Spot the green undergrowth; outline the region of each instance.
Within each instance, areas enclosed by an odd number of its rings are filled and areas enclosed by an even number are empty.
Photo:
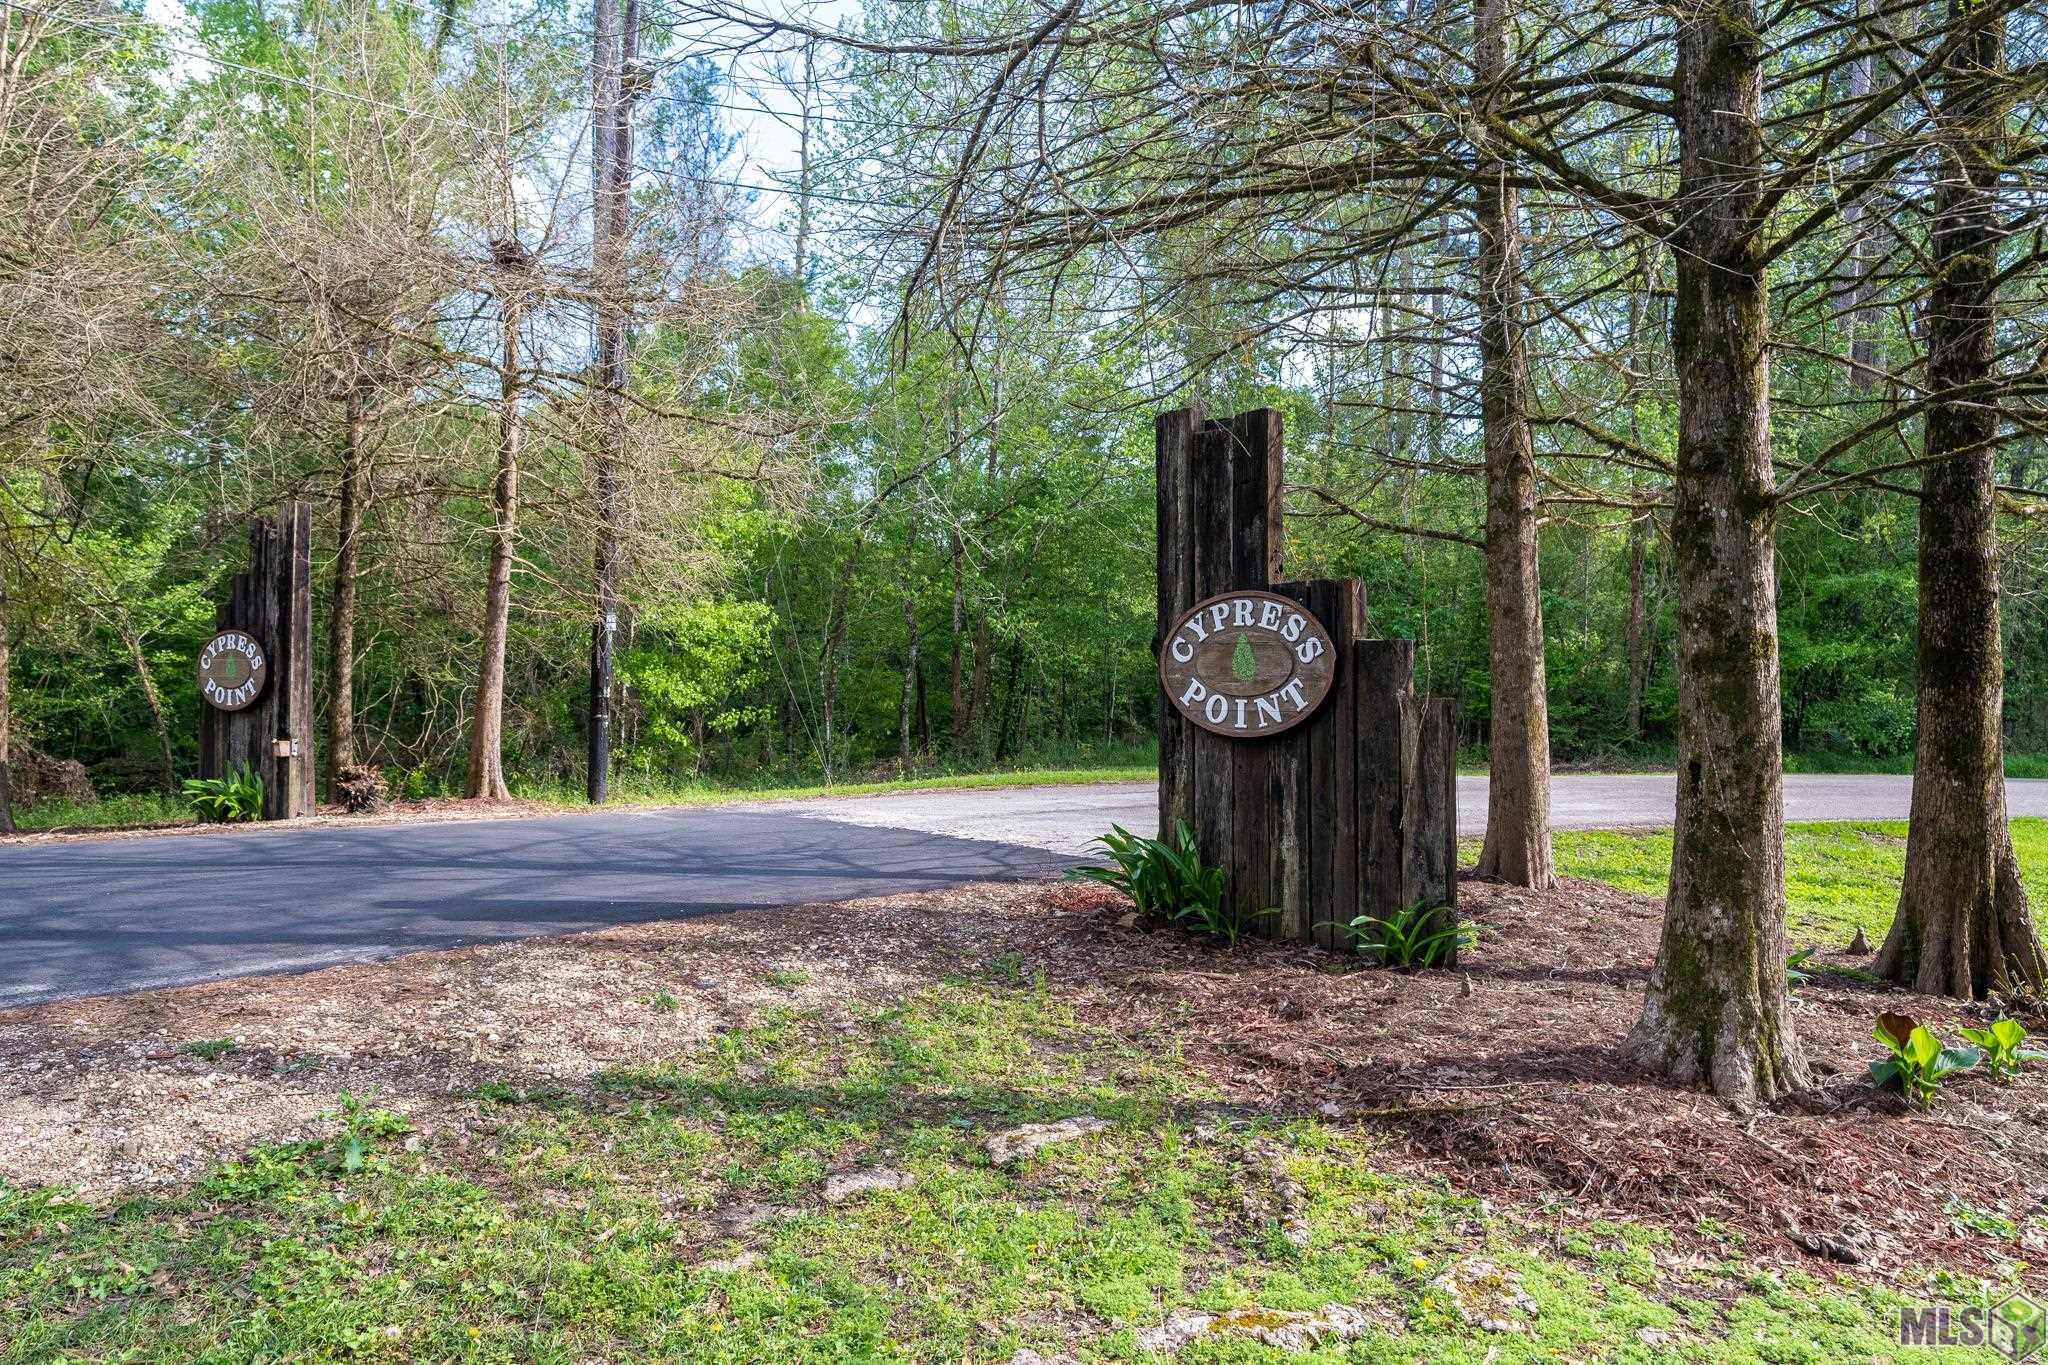
[[[67,828],[118,827],[187,824],[197,823],[189,804],[183,798],[159,793],[110,795],[91,803],[48,801],[31,805],[17,804],[12,811],[18,830],[29,832]]]
[[[685,1056],[604,1072],[576,1092],[514,1076],[479,1085],[466,1135],[439,1129],[423,1141],[372,1097],[339,1102],[324,1138],[249,1151],[186,1191],[95,1208],[58,1192],[0,1188],[0,1361],[1008,1361],[1021,1347],[1088,1360],[1140,1360],[1140,1334],[1179,1307],[1308,1310],[1351,1304],[1379,1325],[1361,1339],[1302,1355],[1217,1333],[1182,1348],[1181,1361],[1521,1362],[1542,1360],[1827,1362],[1892,1358],[1897,1299],[1857,1282],[1763,1272],[1731,1240],[1723,1255],[1675,1255],[1665,1234],[1638,1225],[1574,1220],[1568,1209],[1494,1210],[1441,1185],[1390,1176],[1372,1129],[1315,1118],[1253,1120],[1218,1101],[1160,1038],[1128,1040],[1084,1024],[1029,971],[1007,964],[844,1013],[770,1009]],[[1506,1331],[1465,1322],[1439,1278],[1477,1256],[1493,1263],[1528,1299]],[[986,1151],[991,1132],[1085,1114],[1110,1126],[999,1167]],[[898,1169],[914,1183],[829,1205],[819,1196],[828,1172]],[[734,1212],[771,1215],[743,1227]]]
[[[651,806],[713,804],[756,800],[940,790],[1152,781],[1157,777],[1156,760],[1139,763],[1067,768],[1028,768],[931,774],[907,778],[827,784],[814,780],[684,784],[653,783],[629,779],[614,783],[610,794],[613,804]],[[581,788],[557,785],[513,783],[514,795],[582,810],[590,809]]]
[[[1880,943],[1892,921],[1903,875],[1907,824],[1895,821],[1788,824],[1785,849],[1789,936],[1795,946],[1845,947],[1860,926],[1873,947]],[[1664,831],[1557,831],[1554,835],[1555,856],[1560,873],[1600,881],[1633,893],[1662,897],[1667,890],[1672,844],[1672,833]],[[2023,878],[2036,905],[2048,903],[2048,820],[2031,818],[2014,820],[2011,827]],[[1479,841],[1464,841],[1464,859],[1476,860]]]

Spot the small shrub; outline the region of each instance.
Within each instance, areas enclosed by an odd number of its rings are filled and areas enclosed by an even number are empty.
[[[1468,920],[1449,924],[1442,922],[1442,908],[1419,903],[1385,918],[1361,915],[1340,928],[1351,938],[1358,952],[1386,967],[1404,971],[1450,965],[1458,951],[1473,946],[1479,938],[1478,926]]]
[[[224,823],[246,822],[258,819],[262,811],[264,788],[261,778],[247,766],[239,766],[222,778],[188,779],[183,784],[183,794],[190,808],[203,820]]]
[[[1909,1102],[1923,1109],[1930,1108],[1939,1086],[1947,1077],[1974,1067],[1984,1056],[1977,1048],[1945,1048],[1932,1033],[1909,1016],[1888,1011],[1879,1015],[1873,1036],[1891,1052],[1891,1058],[1870,1063],[1870,1077],[1879,1087],[1896,1081]]]
[[[2027,1035],[2024,1026],[2014,1019],[2002,1017],[1984,1029],[1960,1028],[1959,1032],[1970,1042],[1982,1050],[1985,1066],[1992,1079],[1999,1084],[2007,1084],[2016,1078],[2023,1064],[2030,1061],[2048,1060],[2048,1052],[2022,1047]]]
[[[664,987],[643,998],[642,1002],[655,1012],[660,1013],[674,1012],[680,1008],[680,1001],[671,991]]]
[[[352,814],[371,813],[383,807],[387,800],[386,784],[382,771],[374,765],[350,765],[337,770],[334,781],[334,794],[346,811]]]
[[[1787,987],[1794,990],[1811,983],[1815,976],[1817,969],[1813,967],[1812,961],[1816,950],[1810,946],[1800,950],[1789,957],[1786,964]]]

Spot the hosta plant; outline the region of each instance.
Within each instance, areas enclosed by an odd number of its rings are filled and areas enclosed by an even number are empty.
[[[1893,1012],[1880,1013],[1873,1035],[1892,1053],[1890,1059],[1872,1062],[1869,1070],[1874,1083],[1881,1086],[1895,1082],[1910,1102],[1923,1109],[1930,1107],[1941,1083],[1948,1077],[1973,1068],[1985,1055],[1976,1047],[1945,1047],[1935,1035],[1911,1017]]]
[[[238,766],[222,778],[189,779],[183,783],[183,793],[188,804],[201,819],[222,823],[253,821],[261,816],[264,788],[261,778],[247,766]]]
[[[2025,1028],[2017,1021],[2008,1017],[2002,1017],[1984,1029],[1963,1027],[1958,1030],[1967,1040],[1982,1050],[1985,1067],[1994,1081],[2004,1085],[2016,1078],[2025,1062],[2048,1060],[2048,1050],[2022,1047],[2027,1037]]]

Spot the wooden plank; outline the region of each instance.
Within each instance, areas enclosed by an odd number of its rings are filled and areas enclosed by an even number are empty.
[[[1331,694],[1314,720],[1301,728],[1308,733],[1309,788],[1314,797],[1309,816],[1310,901],[1306,919],[1310,940],[1325,947],[1342,948],[1349,944],[1344,928],[1358,913],[1359,849],[1356,797],[1357,776],[1355,758],[1359,720],[1355,679],[1360,663],[1363,591],[1357,580],[1312,580],[1307,584],[1308,604],[1331,635],[1337,657]]]
[[[313,729],[311,610],[311,513],[307,503],[288,503],[280,517],[280,602],[285,616],[279,632],[281,660],[276,677],[280,692],[280,713],[276,736],[291,743],[293,754],[279,763],[289,800],[281,816],[288,819],[312,814],[316,807]]]
[[[1406,885],[1402,812],[1415,750],[1415,717],[1405,702],[1412,694],[1414,644],[1408,640],[1363,641],[1356,651],[1355,805],[1357,826],[1358,869],[1354,913],[1382,919],[1405,908]]]
[[[1156,516],[1156,629],[1153,647],[1155,659],[1173,622],[1196,600],[1191,593],[1193,540],[1190,513],[1193,450],[1198,419],[1186,409],[1159,414],[1155,421]],[[1190,819],[1193,792],[1186,736],[1190,728],[1163,696],[1158,699],[1159,777],[1159,822],[1162,835],[1169,838],[1177,822]]]
[[[1277,567],[1280,538],[1278,507],[1282,445],[1278,412],[1266,409],[1238,414],[1229,421],[1226,448],[1229,467],[1229,577],[1215,592],[1267,588]],[[1232,765],[1232,908],[1243,921],[1280,902],[1269,844],[1277,836],[1269,774],[1272,740],[1231,740],[1229,753]]]
[[[1311,942],[1316,899],[1312,855],[1318,810],[1312,779],[1312,751],[1319,742],[1325,742],[1326,718],[1321,711],[1307,723],[1266,742],[1268,750],[1268,888],[1282,914],[1260,922],[1260,933],[1291,942]],[[1309,584],[1302,582],[1275,582],[1271,590],[1311,610]]]
[[[1433,928],[1455,925],[1455,737],[1449,725],[1448,702],[1409,694],[1399,699],[1403,714],[1403,733],[1413,745],[1401,810],[1402,856],[1402,906],[1435,906]],[[1441,965],[1454,966],[1454,953]]]
[[[1212,591],[1266,587],[1279,576],[1283,543],[1281,501],[1284,443],[1279,412],[1271,409],[1259,409],[1239,414],[1230,420],[1231,498],[1231,580]]]
[[[1205,422],[1193,442],[1190,514],[1189,524],[1192,554],[1191,604],[1231,588],[1231,439],[1227,425]],[[1192,786],[1191,821],[1204,862],[1229,867],[1235,862],[1235,848],[1232,815],[1235,798],[1232,741],[1190,725],[1184,733]]]
[[[1455,700],[1447,698],[1432,698],[1432,722],[1435,733],[1433,744],[1442,757],[1436,768],[1441,786],[1439,838],[1442,842],[1443,867],[1447,870],[1442,903],[1455,915],[1457,904],[1458,835],[1457,802],[1458,708]]]

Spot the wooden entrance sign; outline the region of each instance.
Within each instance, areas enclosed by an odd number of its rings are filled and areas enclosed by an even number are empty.
[[[1260,933],[1333,947],[1350,945],[1341,928],[1360,915],[1382,918],[1418,904],[1455,914],[1455,714],[1451,702],[1414,695],[1412,641],[1366,639],[1364,589],[1356,579],[1281,581],[1282,421],[1277,410],[1256,410],[1212,422],[1193,409],[1157,417],[1157,650],[1160,666],[1160,826],[1169,838],[1180,821],[1189,824],[1205,861],[1226,868],[1229,904],[1243,916],[1278,908],[1254,926]]]
[[[1158,661],[1166,697],[1185,719],[1212,733],[1237,739],[1280,734],[1307,719],[1329,694],[1336,661],[1330,635],[1306,607],[1270,592],[1251,590],[1220,595],[1192,606],[1168,631]]]
[[[289,503],[273,516],[258,519],[252,527],[248,568],[231,579],[228,594],[216,610],[216,634],[197,659],[202,699],[200,721],[200,775],[216,779],[245,766],[260,775],[264,786],[262,818],[275,821],[312,813],[315,801],[311,654],[310,511],[305,503]]]
[[[202,700],[222,711],[239,711],[251,705],[262,693],[268,678],[268,661],[261,645],[253,636],[242,630],[228,630],[217,634],[201,652],[198,661],[198,673]]]

